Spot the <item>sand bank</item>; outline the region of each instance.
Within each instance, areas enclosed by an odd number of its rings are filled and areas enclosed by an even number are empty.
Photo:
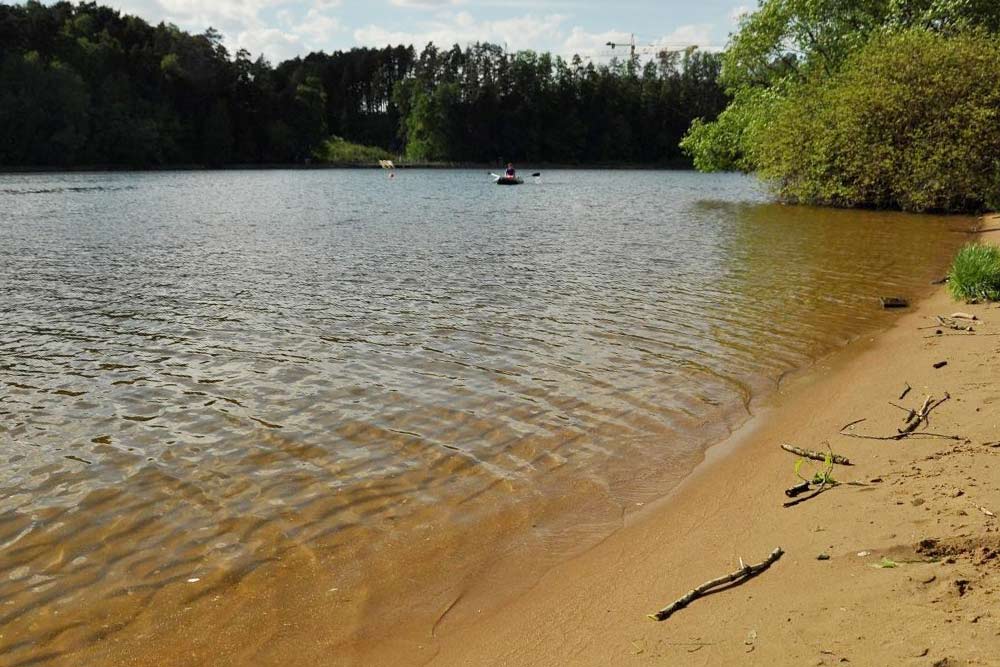
[[[1000,653],[1000,613],[994,610],[1000,592],[1000,486],[1000,309],[993,305],[958,306],[942,287],[881,335],[860,341],[785,384],[765,413],[735,438],[709,452],[706,462],[668,497],[632,516],[626,526],[584,554],[551,570],[529,591],[494,612],[443,613],[422,649],[433,653],[432,665],[746,665],[938,665],[997,664]],[[835,469],[836,479],[864,484],[839,486],[790,509],[783,491],[796,482],[795,457],[778,448],[781,442],[821,450],[826,442],[856,465]],[[700,600],[660,624],[646,617],[703,582],[737,568],[740,558],[756,563],[780,546],[787,552],[771,569],[747,583]],[[839,432],[846,423],[865,418],[847,432],[880,436],[895,434],[907,416],[889,402],[918,409],[927,395],[942,397],[951,394],[921,430],[961,437],[957,440],[922,436],[884,441],[847,437]],[[975,334],[935,328],[934,317],[959,311],[976,315]],[[390,656],[379,650],[378,661],[412,662],[415,654]],[[905,384],[913,389],[900,400]]]

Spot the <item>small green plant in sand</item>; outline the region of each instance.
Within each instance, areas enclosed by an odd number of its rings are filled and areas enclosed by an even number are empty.
[[[822,468],[814,472],[812,477],[808,478],[802,475],[801,470],[806,461],[806,458],[800,458],[796,461],[795,468],[795,474],[801,479],[813,485],[822,488],[831,487],[837,484],[837,481],[833,479],[832,475],[833,465],[833,457],[832,453],[828,453],[826,457]]]
[[[970,243],[961,249],[955,259],[949,275],[949,289],[956,299],[971,302],[1000,300],[1000,248],[980,243]]]

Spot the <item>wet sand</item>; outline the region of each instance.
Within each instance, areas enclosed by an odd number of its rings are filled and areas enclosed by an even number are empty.
[[[432,665],[745,665],[994,665],[1000,652],[1000,616],[994,608],[1000,589],[998,514],[1000,510],[1000,309],[995,305],[957,305],[942,287],[883,334],[853,345],[785,384],[765,415],[718,448],[672,495],[632,516],[627,526],[584,554],[549,571],[534,587],[497,611],[480,615],[469,605],[438,622]],[[864,486],[841,485],[795,507],[783,508],[784,490],[796,483],[795,456],[778,449],[783,442],[820,450],[826,442],[856,465],[835,468],[837,480],[862,482]],[[743,585],[703,598],[660,624],[645,617],[705,581],[737,569],[739,561],[758,562],[780,545],[786,554],[767,571]],[[865,418],[848,432],[881,436],[894,434],[906,415],[889,403],[919,408],[926,394],[941,398],[948,392],[951,398],[932,413],[928,431],[960,437],[959,441],[921,436],[895,441],[862,440],[839,434],[846,423]],[[959,311],[977,315],[974,334],[935,328],[934,316]],[[374,646],[370,665],[414,661],[413,653],[388,654]],[[913,390],[899,401],[906,382]]]

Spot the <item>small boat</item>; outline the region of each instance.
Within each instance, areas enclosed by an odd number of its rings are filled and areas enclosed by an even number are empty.
[[[501,176],[496,179],[496,184],[501,185],[518,185],[523,184],[524,181],[518,177],[513,177]]]

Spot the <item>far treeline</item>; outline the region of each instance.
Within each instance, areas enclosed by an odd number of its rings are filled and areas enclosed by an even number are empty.
[[[724,55],[721,80],[732,101],[715,122],[697,121],[683,143],[701,170],[740,170],[759,174],[787,201],[851,207],[897,208],[915,211],[969,212],[1000,207],[1000,2],[996,0],[762,0],[758,10],[744,18]]]
[[[405,157],[419,161],[494,161],[500,159],[537,162],[674,164],[685,159],[678,143],[694,118],[713,119],[727,102],[718,80],[720,56],[696,51],[664,53],[647,64],[628,58],[605,65],[526,51],[512,54],[491,43],[443,50],[429,44],[418,54],[412,45],[311,54],[275,65],[242,50],[230,55],[216,30],[193,36],[167,23],[153,26],[140,19],[94,3],[0,4],[0,166],[118,165],[140,167],[176,165],[278,164]]]

